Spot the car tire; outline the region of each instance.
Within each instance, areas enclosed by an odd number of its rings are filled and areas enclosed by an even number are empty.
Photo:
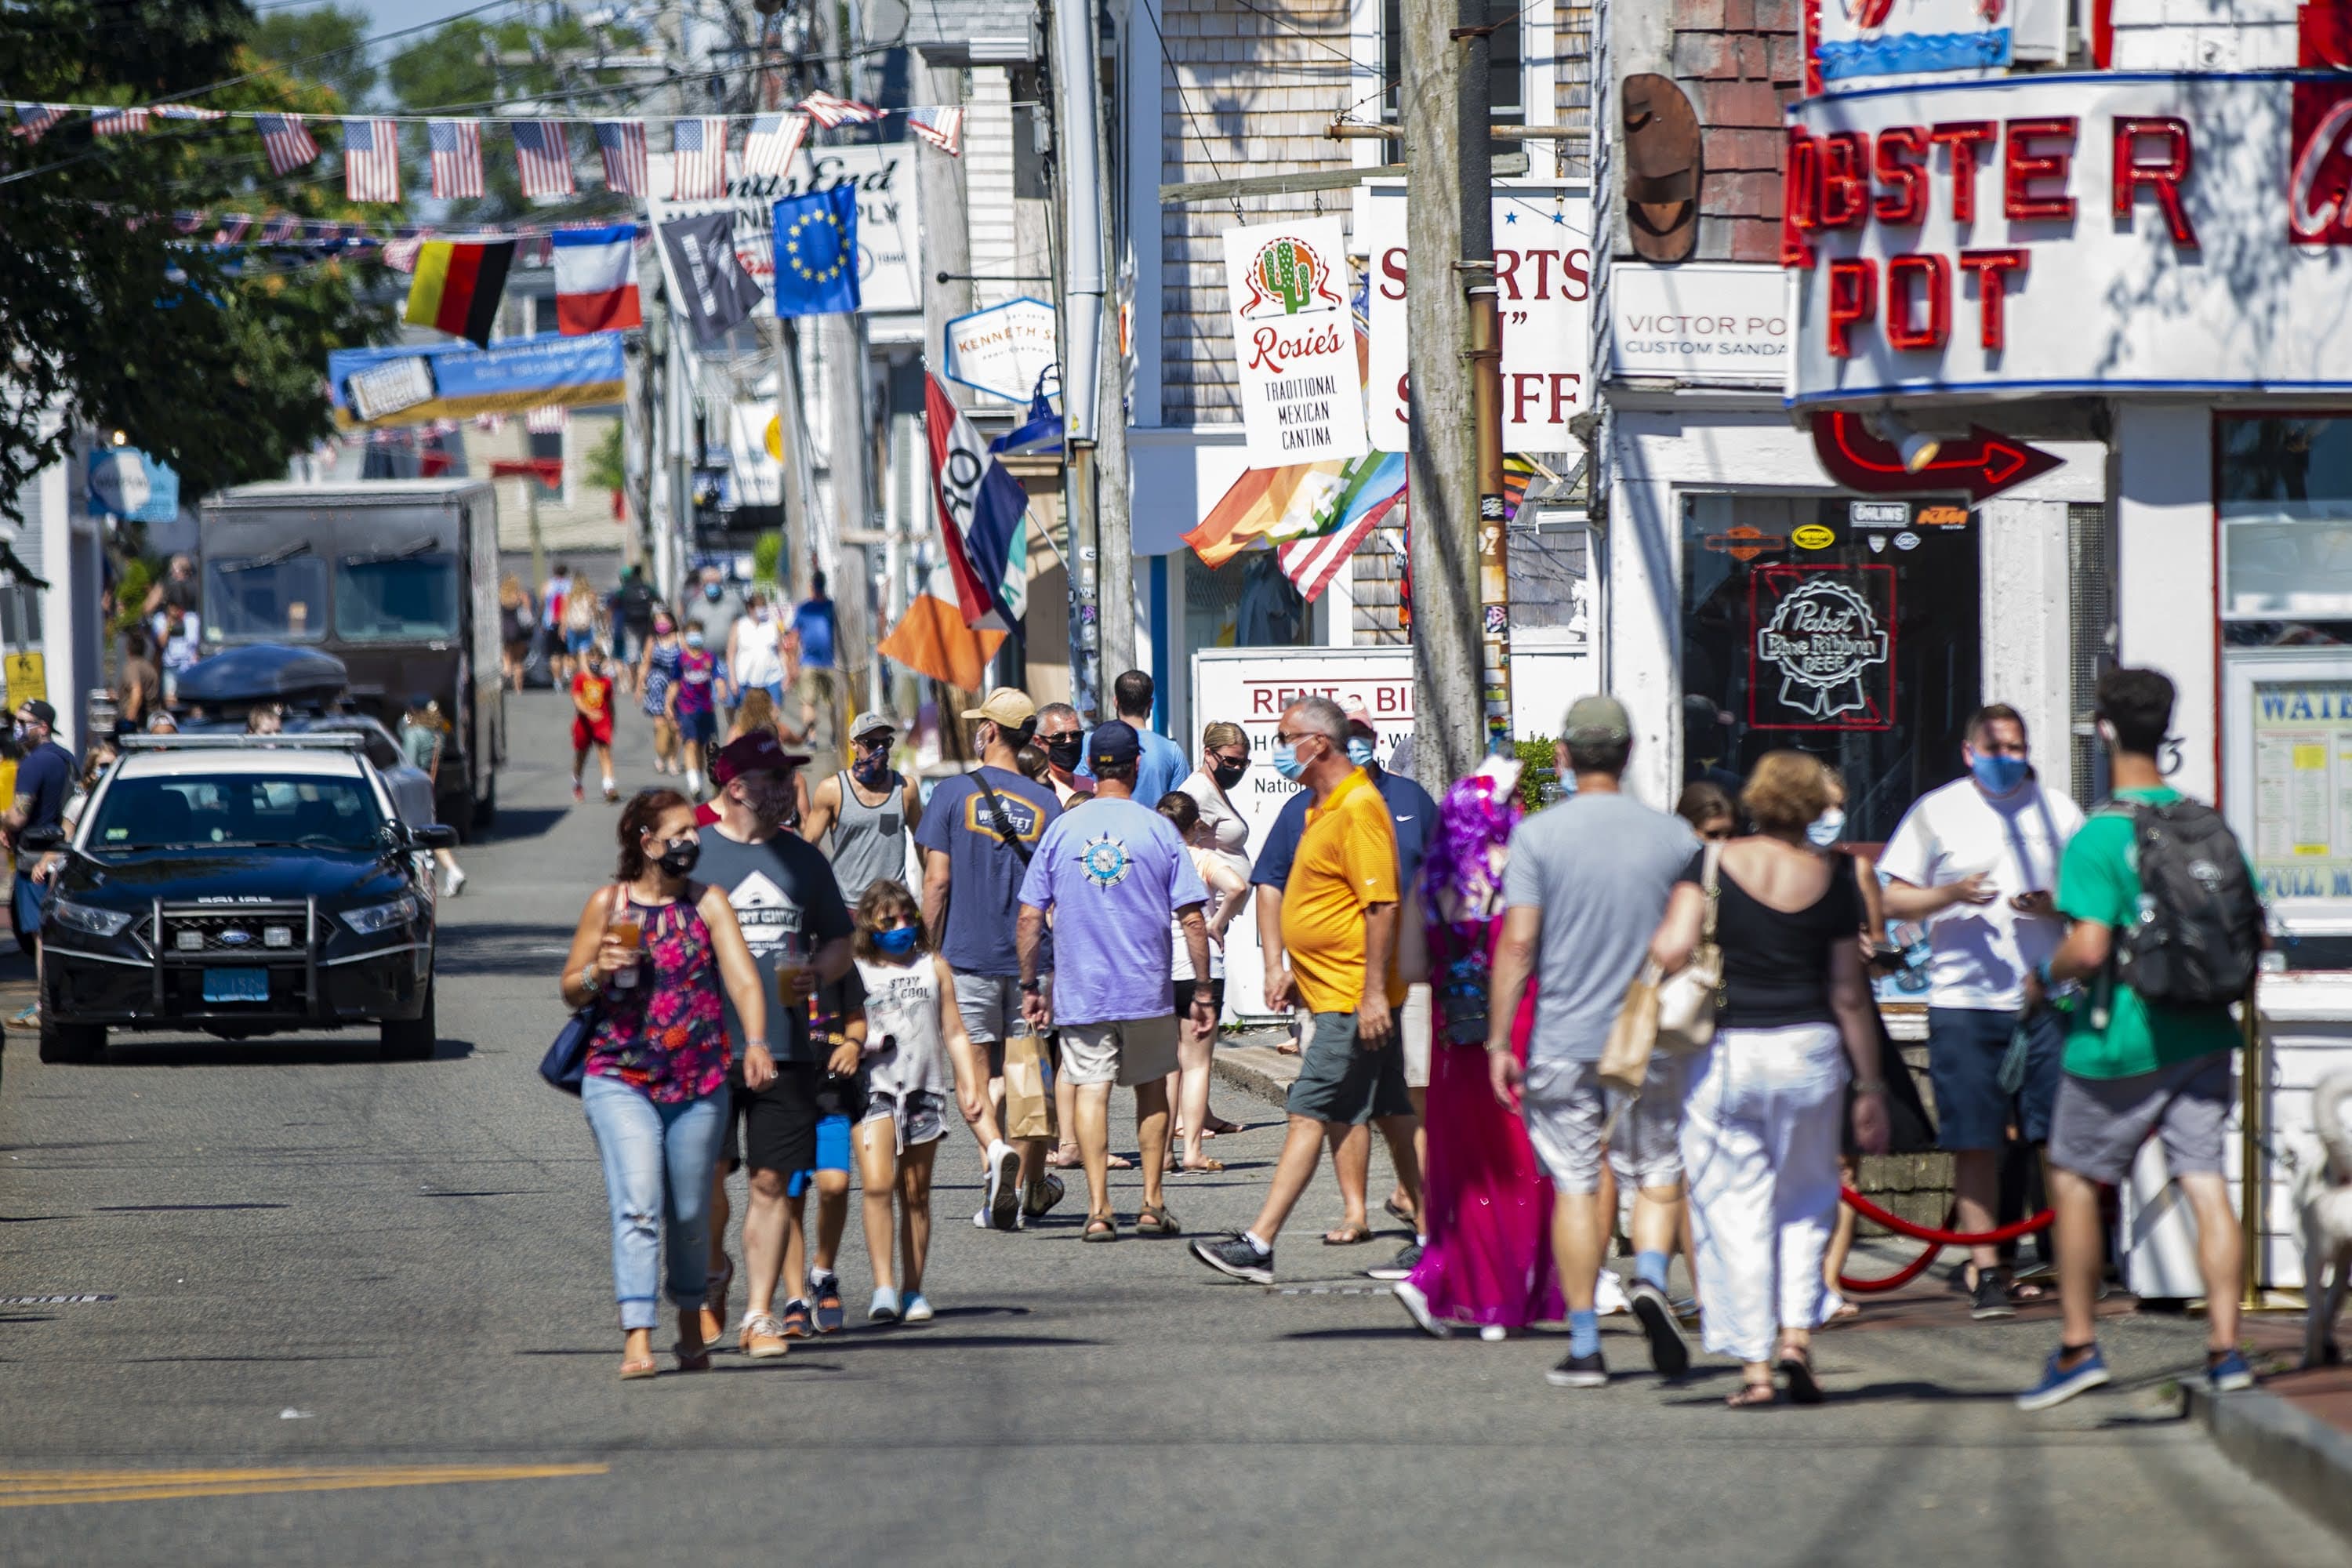
[[[383,1020],[380,1026],[380,1054],[384,1060],[428,1060],[434,1056],[437,1041],[434,991],[428,982],[425,1004],[419,1016],[414,1020]]]
[[[77,1064],[91,1062],[101,1058],[106,1046],[107,1031],[103,1026],[64,1024],[50,1021],[45,1014],[40,1024],[37,1056],[44,1064]]]

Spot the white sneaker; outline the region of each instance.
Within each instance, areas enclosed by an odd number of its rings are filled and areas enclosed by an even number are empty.
[[[1000,1140],[992,1144],[988,1152],[988,1173],[984,1211],[991,1218],[989,1228],[1009,1231],[1020,1229],[1020,1194],[1018,1188],[1019,1154],[1009,1143]]]
[[[1600,1271],[1596,1288],[1596,1309],[1598,1315],[1603,1317],[1630,1313],[1631,1303],[1620,1277],[1612,1270],[1604,1266]]]
[[[899,1321],[901,1314],[900,1300],[897,1290],[890,1287],[878,1287],[874,1289],[868,1311],[869,1322],[887,1323]]]
[[[467,875],[461,868],[452,867],[443,879],[442,897],[454,898],[460,895],[468,879]]]
[[[1432,1336],[1441,1338],[1450,1337],[1451,1327],[1435,1319],[1425,1295],[1406,1279],[1399,1279],[1391,1285],[1393,1292],[1418,1326]]]
[[[919,1291],[905,1297],[901,1317],[903,1321],[909,1324],[928,1322],[933,1320],[934,1311],[927,1298]]]

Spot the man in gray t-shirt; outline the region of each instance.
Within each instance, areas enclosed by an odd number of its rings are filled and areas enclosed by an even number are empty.
[[[1562,1288],[1570,1310],[1570,1355],[1549,1376],[1561,1386],[1598,1386],[1607,1379],[1597,1340],[1596,1287],[1613,1219],[1598,1202],[1602,1133],[1609,1107],[1595,1071],[1613,1020],[1697,841],[1682,819],[1653,810],[1621,791],[1631,744],[1630,721],[1616,699],[1597,695],[1580,700],[1569,710],[1558,757],[1561,773],[1574,773],[1576,794],[1520,824],[1512,837],[1504,884],[1505,922],[1490,983],[1488,1052],[1496,1093],[1522,1110],[1531,1144],[1555,1186],[1551,1238]],[[1689,1360],[1666,1295],[1667,1268],[1676,1236],[1683,1173],[1677,1141],[1681,1084],[1671,1058],[1654,1056],[1649,1080],[1611,1134],[1609,1160],[1619,1179],[1637,1185],[1632,1230],[1638,1263],[1630,1299],[1662,1375],[1678,1377]],[[1511,1024],[1532,971],[1539,989],[1524,1075],[1511,1051]]]

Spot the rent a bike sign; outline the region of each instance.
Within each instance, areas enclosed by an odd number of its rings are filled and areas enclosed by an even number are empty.
[[[2330,392],[2352,385],[2352,75],[2300,71],[2239,74],[2099,73],[1832,92],[1790,110],[1783,258],[1797,277],[1798,322],[1790,397],[1800,405],[1887,396],[2089,391],[2108,395],[2241,389]]]

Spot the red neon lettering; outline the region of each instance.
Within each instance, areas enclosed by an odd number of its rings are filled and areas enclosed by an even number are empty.
[[[1977,148],[1992,144],[1998,130],[1992,121],[1941,122],[1930,129],[1929,141],[1948,147],[1951,163],[1952,212],[1956,223],[1973,222],[1974,195],[1978,169]]]
[[[1812,248],[1804,235],[1817,226],[1818,143],[1801,128],[1792,127],[1789,130],[1783,186],[1783,215],[1780,260],[1784,268],[1811,269],[1813,260]]]
[[[1828,270],[1827,346],[1832,357],[1852,357],[1854,352],[1849,330],[1875,318],[1876,272],[1874,262],[1867,258],[1832,259]]]
[[[1886,264],[1885,335],[1890,345],[1899,351],[1941,350],[1949,337],[1951,311],[1951,276],[1949,265],[1940,254],[1908,254],[1891,258]],[[1914,320],[1912,282],[1916,279],[1922,283],[1926,314],[1925,321]]]
[[[1868,205],[1864,172],[1867,166],[1868,137],[1861,132],[1831,132],[1821,139],[1818,206],[1815,215],[1819,227],[1829,229],[1859,226],[1866,220]]]
[[[2000,351],[2005,345],[2004,303],[2010,273],[2023,274],[2027,268],[2030,253],[2021,248],[1962,251],[1958,258],[1960,270],[1976,276],[1979,290],[1981,347],[1988,351]]]
[[[2176,247],[2197,248],[2196,234],[2182,205],[2180,188],[2192,170],[2191,137],[2186,121],[2175,116],[2119,118],[2114,121],[2113,201],[2116,217],[2129,220],[2138,188],[2144,185],[2153,192]],[[2161,140],[2164,158],[2158,163],[2142,163],[2137,155],[2142,140]]]
[[[1895,126],[1880,131],[1875,145],[1874,168],[1881,191],[1874,202],[1874,216],[1884,225],[1906,226],[1923,223],[1926,214],[1928,178],[1924,165],[1928,148],[1927,132],[1920,126]]]
[[[2008,121],[2004,164],[2004,212],[2011,220],[2071,220],[2076,205],[2064,188],[2076,136],[2077,120],[2072,116]],[[2063,147],[2039,153],[2030,151],[2029,143],[2037,139],[2063,139]],[[2056,192],[2036,193],[2034,183],[2046,178],[2058,182]]]

